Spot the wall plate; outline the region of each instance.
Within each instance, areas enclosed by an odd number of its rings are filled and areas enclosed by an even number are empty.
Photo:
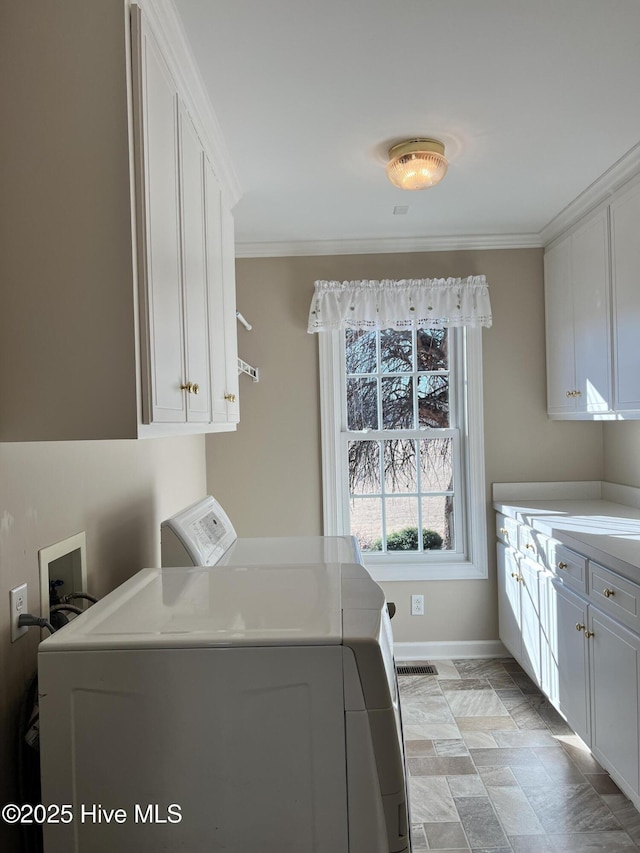
[[[84,531],[38,551],[40,574],[40,615],[50,621],[50,581],[59,580],[63,583],[58,588],[58,593],[61,598],[65,595],[75,592],[87,592],[86,541],[86,535]],[[83,608],[86,602],[79,600],[71,602],[76,606]]]
[[[11,643],[15,641],[25,634],[30,629],[27,627],[18,627],[19,616],[24,613],[28,613],[28,604],[27,583],[24,583],[10,590]]]

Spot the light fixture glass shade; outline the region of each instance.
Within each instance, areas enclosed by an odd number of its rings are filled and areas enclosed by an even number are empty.
[[[436,185],[445,176],[448,166],[447,160],[444,156],[444,145],[436,140],[426,139],[420,139],[401,143],[391,148],[389,152],[389,161],[386,168],[387,177],[398,188],[409,190],[420,190]]]

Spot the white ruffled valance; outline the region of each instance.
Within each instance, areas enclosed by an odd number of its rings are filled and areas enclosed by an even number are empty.
[[[341,329],[432,329],[467,326],[472,327],[490,327],[492,323],[488,286],[484,276],[470,276],[466,278],[390,280],[332,281],[316,281],[309,317],[308,333]]]

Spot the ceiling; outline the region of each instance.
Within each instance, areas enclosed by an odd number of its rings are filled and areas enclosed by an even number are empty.
[[[238,254],[276,254],[351,251],[357,246],[374,250],[454,237],[495,238],[496,245],[540,245],[539,232],[581,192],[640,141],[640,2],[633,0],[303,0],[174,0],[232,159],[243,195],[234,210]],[[415,136],[434,137],[444,142],[450,170],[440,186],[413,193],[394,188],[384,176],[385,154],[391,144]],[[406,215],[394,215],[394,206],[409,205]]]

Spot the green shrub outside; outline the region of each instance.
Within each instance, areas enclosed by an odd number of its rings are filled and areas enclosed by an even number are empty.
[[[392,551],[418,551],[418,531],[417,527],[408,527],[401,530],[393,532],[387,536],[387,550]],[[424,528],[422,533],[424,550],[436,550],[441,548],[443,543],[443,539],[441,535],[433,530]],[[372,542],[371,551],[382,551],[382,539],[380,538]]]

